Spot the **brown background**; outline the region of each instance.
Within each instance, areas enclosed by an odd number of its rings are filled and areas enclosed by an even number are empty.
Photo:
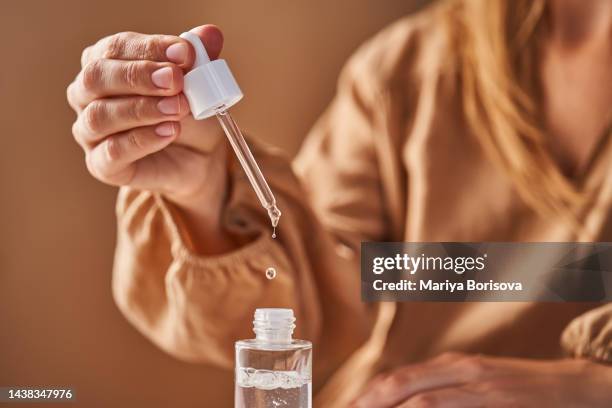
[[[229,61],[246,96],[236,110],[238,121],[247,131],[294,154],[307,131],[333,94],[336,77],[343,62],[364,39],[414,8],[423,1],[391,0],[294,1],[280,0],[242,1],[235,0],[129,1],[31,1],[3,1],[0,10],[1,55],[0,76],[0,180],[1,186],[0,215],[0,386],[25,385],[64,385],[76,388],[80,407],[217,407],[232,406],[232,375],[209,367],[178,362],[155,348],[123,319],[111,300],[110,280],[114,238],[114,190],[95,181],[86,174],[82,153],[69,134],[74,115],[65,102],[65,88],[79,69],[80,51],[98,38],[119,31],[179,33],[191,27],[212,21],[224,30],[227,45],[222,55]]]

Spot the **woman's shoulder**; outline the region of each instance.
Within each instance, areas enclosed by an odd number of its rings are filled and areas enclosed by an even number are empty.
[[[444,67],[448,67],[451,59],[451,50],[449,46],[449,35],[444,19],[443,8],[435,6],[431,6],[395,21],[372,37],[360,46],[347,62],[344,74],[358,80],[363,80],[370,84],[379,88],[386,88],[408,80],[412,82],[421,78],[425,75],[440,73]]]

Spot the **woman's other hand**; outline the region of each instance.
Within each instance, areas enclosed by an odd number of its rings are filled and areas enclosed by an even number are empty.
[[[354,408],[363,407],[373,408],[410,407],[450,407],[455,408],[474,407],[609,407],[612,403],[612,368],[585,360],[570,359],[549,361],[507,358],[498,358],[456,353],[447,353],[426,362],[405,366],[374,379],[365,390],[350,406]]]

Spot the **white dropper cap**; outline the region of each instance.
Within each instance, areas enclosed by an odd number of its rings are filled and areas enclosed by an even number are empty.
[[[215,115],[218,111],[225,110],[238,102],[244,96],[224,59],[211,60],[199,36],[191,32],[185,32],[179,36],[191,43],[195,50],[195,61],[191,70],[184,76],[184,87],[183,91],[187,98],[194,119],[204,119]]]

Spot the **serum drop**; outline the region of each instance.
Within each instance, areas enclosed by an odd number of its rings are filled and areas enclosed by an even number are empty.
[[[312,374],[312,344],[308,341],[292,339],[292,335],[295,327],[295,318],[292,309],[256,309],[254,317],[254,325],[255,339],[238,341],[235,345],[236,354],[235,373],[235,408],[312,408],[311,378]]]
[[[267,268],[265,273],[267,278],[270,280],[274,279],[276,276],[277,273],[275,269],[276,268],[270,267],[268,268]]]

